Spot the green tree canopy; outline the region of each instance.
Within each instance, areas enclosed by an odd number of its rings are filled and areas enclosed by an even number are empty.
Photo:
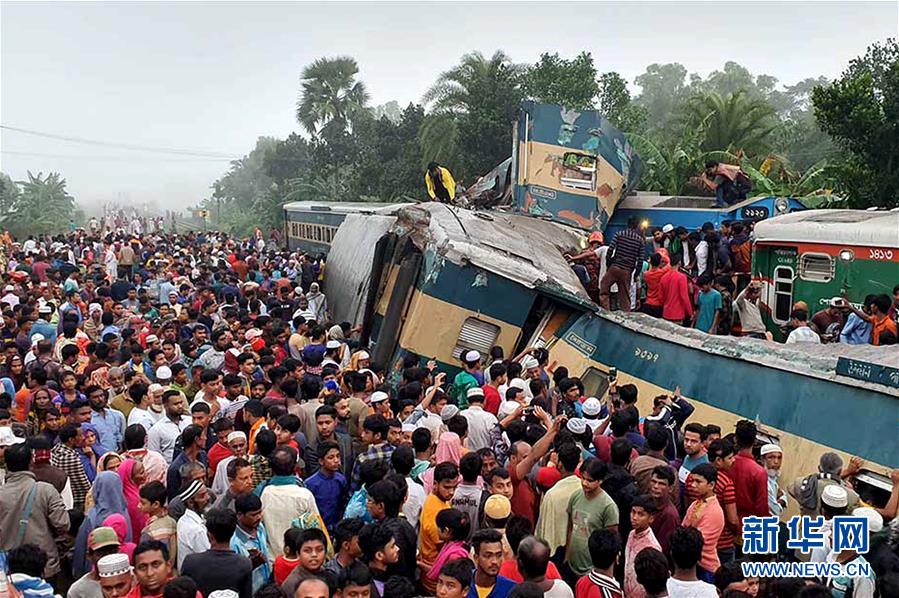
[[[524,77],[524,91],[528,97],[540,102],[560,104],[568,108],[579,110],[593,109],[599,90],[596,71],[591,53],[583,52],[572,59],[561,58],[557,53],[543,53],[537,63],[528,67]]]
[[[841,77],[829,85],[816,87],[812,93],[815,115],[820,126],[850,153],[851,158],[843,169],[843,177],[851,183],[847,186],[852,205],[899,206],[899,161],[896,157],[899,150],[899,46],[893,38],[886,42],[870,46],[865,55],[852,61]]]
[[[609,72],[601,75],[599,79],[598,107],[600,112],[615,126],[624,133],[642,133],[646,127],[647,112],[645,108],[637,105],[633,102],[625,80],[617,72]]]

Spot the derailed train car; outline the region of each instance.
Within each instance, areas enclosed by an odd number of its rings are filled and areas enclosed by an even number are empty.
[[[634,383],[639,389],[638,409],[644,415],[652,412],[653,397],[672,393],[676,385],[696,408],[691,421],[717,424],[725,431],[732,430],[739,419],[758,421],[766,439],[785,447],[782,483],[817,470],[817,460],[824,451],[836,451],[847,462],[852,454],[866,460],[867,466],[855,481],[862,497],[884,507],[891,487],[887,470],[899,466],[899,359],[892,347],[825,345],[802,343],[783,345],[757,339],[713,336],[641,314],[597,312],[574,317],[558,330],[548,345],[552,362],[566,365],[571,373],[583,379],[589,395],[603,396],[608,386],[608,369],[617,367],[619,384]],[[862,375],[875,370],[881,375]]]
[[[486,355],[492,345],[502,346],[508,354],[536,342],[545,342],[572,316],[594,308],[580,282],[561,254],[581,244],[582,232],[552,222],[516,214],[463,210],[435,202],[398,208],[390,215],[369,216],[349,215],[333,240],[329,263],[328,288],[337,317],[363,322],[363,337],[371,347],[374,361],[394,367],[409,351],[423,360],[435,359],[444,371],[455,372],[460,368],[459,354],[472,348]]]

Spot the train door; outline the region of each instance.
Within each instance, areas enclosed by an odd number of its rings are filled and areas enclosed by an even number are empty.
[[[769,309],[770,316],[775,326],[782,327],[788,324],[790,320],[790,313],[795,300],[795,290],[797,263],[797,253],[795,248],[787,247],[768,247],[766,253],[767,261],[766,268],[758,270],[767,283],[766,303]]]

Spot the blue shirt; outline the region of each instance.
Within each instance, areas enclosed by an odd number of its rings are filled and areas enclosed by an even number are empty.
[[[99,433],[99,443],[108,451],[117,452],[123,444],[124,433],[126,426],[126,420],[123,413],[113,408],[108,407],[101,412],[91,410],[91,422],[97,429]]]
[[[707,292],[700,292],[698,298],[699,308],[696,323],[696,328],[704,332],[709,332],[714,322],[716,311],[722,309],[722,300],[721,295],[716,289],[711,289]]]
[[[851,313],[842,329],[840,336],[840,342],[845,344],[858,345],[869,344],[871,339],[872,325],[859,317],[855,313]]]
[[[320,470],[305,480],[307,489],[314,495],[321,516],[327,528],[332,529],[341,520],[348,487],[347,481],[341,472],[336,472],[329,476]]]
[[[512,580],[503,576],[498,575],[496,579],[495,584],[491,591],[487,596],[487,598],[505,598],[517,584]],[[479,596],[475,581],[475,575],[473,574],[468,598],[479,598]]]
[[[256,530],[255,538],[239,526],[235,530],[230,543],[230,547],[235,553],[249,558],[249,551],[255,548],[265,557],[265,562],[252,570],[252,585],[254,593],[267,584],[272,575],[272,566],[273,560],[268,548],[268,536],[263,523],[261,521]]]

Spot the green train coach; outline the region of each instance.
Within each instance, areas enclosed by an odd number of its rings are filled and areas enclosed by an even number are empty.
[[[892,294],[892,290],[899,282],[899,211],[825,210],[811,210],[787,214],[763,221],[756,224],[753,257],[753,275],[763,282],[763,314],[768,328],[777,340],[783,340],[782,328],[789,322],[792,306],[799,301],[805,302],[812,314],[827,306],[830,299],[844,295],[855,305],[860,307],[865,296],[871,294]]]

